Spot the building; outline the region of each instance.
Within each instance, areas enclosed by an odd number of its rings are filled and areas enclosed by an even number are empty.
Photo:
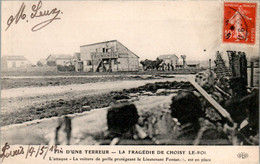
[[[78,72],[83,71],[83,62],[82,62],[80,57],[80,53],[77,52],[73,54],[72,61],[72,65],[76,66],[75,67],[75,71]]]
[[[1,59],[1,67],[2,71],[8,71],[10,69],[15,68],[19,68],[30,67],[32,65],[30,61],[29,61],[23,56],[3,56]]]
[[[47,64],[47,63],[46,59],[41,59],[37,62],[37,66],[46,66]]]
[[[160,59],[164,61],[161,63],[161,65],[165,71],[165,69],[171,70],[174,70],[175,69],[179,59],[175,54],[170,54],[166,55],[162,55],[158,57]]]
[[[138,71],[139,69],[139,57],[118,41],[116,40],[110,40],[112,41],[108,41],[97,43],[80,46],[80,58],[83,63],[83,71],[88,72],[107,72],[128,71]]]
[[[46,60],[47,61],[47,65],[51,66],[60,65],[64,66],[67,65],[72,65],[72,57],[73,56],[64,54],[54,55],[52,54],[48,56]]]
[[[184,67],[183,63],[180,63],[176,64],[176,69],[200,69],[200,64],[201,63],[197,62],[188,61],[185,66],[184,68],[183,65]]]

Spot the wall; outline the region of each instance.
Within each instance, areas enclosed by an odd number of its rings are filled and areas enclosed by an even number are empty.
[[[118,61],[121,63],[118,65],[118,71],[138,71],[139,69],[139,59],[134,53],[129,50],[123,45],[119,42],[117,42],[117,50],[119,53],[119,57]]]
[[[80,52],[81,60],[83,61],[88,60],[92,60],[91,57],[91,52],[97,52],[95,51],[102,52],[102,48],[109,47],[113,47],[115,51],[116,49],[116,41],[112,41],[110,42],[106,42],[98,44],[95,44],[87,46],[81,46],[80,48]]]
[[[163,56],[159,56],[158,58],[163,60],[162,64],[163,63],[165,63],[167,66],[168,63],[173,65],[175,69],[177,62],[178,64],[178,60],[179,60],[177,56],[173,55],[161,55]]]
[[[259,85],[259,80],[260,68],[254,68],[253,77],[254,75],[253,80],[253,87],[258,87]],[[251,68],[247,68],[247,74],[248,86],[252,85],[251,84]]]
[[[65,66],[66,65],[70,65],[71,61],[70,59],[56,59],[56,65],[61,65]]]
[[[113,72],[118,71],[138,71],[139,69],[139,58],[118,41],[112,41],[110,42],[106,42],[98,44],[88,45],[90,46],[81,46],[80,49],[81,59],[83,62],[83,71],[86,72],[93,71],[93,69],[96,70],[96,68],[99,62],[99,60],[92,61],[91,54],[91,52],[97,52],[95,51],[102,52],[102,48],[107,48],[114,47],[112,48],[115,52],[116,50],[119,54],[119,58],[117,60],[120,64],[117,65],[117,64],[113,58],[112,64],[112,68]],[[91,62],[91,65],[89,65],[89,62]],[[94,63],[94,67],[93,65]]]
[[[24,67],[28,66],[29,62],[30,61],[24,60],[8,60],[7,63],[7,68],[10,69],[8,68],[13,68],[13,65],[15,65],[15,67]]]

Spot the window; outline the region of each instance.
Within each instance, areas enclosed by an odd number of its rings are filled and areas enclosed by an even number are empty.
[[[103,53],[110,52],[111,52],[111,48],[110,48],[104,47],[106,48],[101,48],[101,50]]]

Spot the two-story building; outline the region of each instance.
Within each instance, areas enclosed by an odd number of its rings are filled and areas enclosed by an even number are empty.
[[[91,44],[85,45],[80,46],[80,58],[83,63],[83,71],[88,72],[107,72],[128,71],[138,71],[139,69],[139,57],[125,46],[123,44],[116,40],[110,40],[112,41],[108,41]]]

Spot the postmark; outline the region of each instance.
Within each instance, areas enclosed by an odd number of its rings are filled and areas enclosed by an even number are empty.
[[[226,43],[231,43],[250,44],[255,44],[256,34],[256,19],[257,3],[246,3],[228,2],[224,2],[224,8],[223,29],[223,42]]]

